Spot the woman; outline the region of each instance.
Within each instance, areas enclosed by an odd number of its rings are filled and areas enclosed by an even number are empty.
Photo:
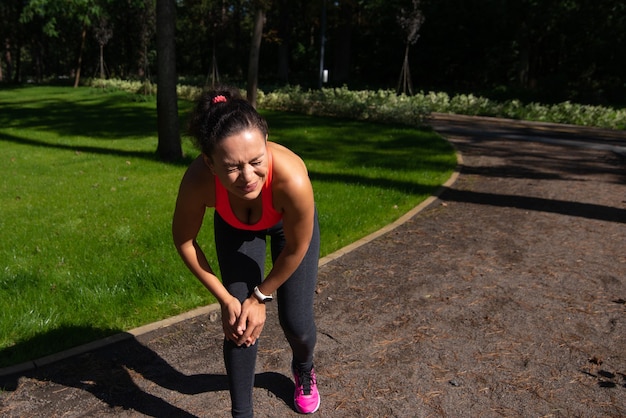
[[[305,165],[298,156],[283,146],[267,141],[268,129],[266,122],[236,89],[224,88],[203,94],[198,102],[190,123],[190,132],[201,150],[201,155],[191,163],[181,182],[173,220],[173,237],[177,250],[189,269],[217,299],[221,307],[224,336],[224,358],[229,384],[233,416],[244,417],[253,416],[252,395],[258,343],[266,318],[266,305],[276,291],[280,323],[292,350],[292,367],[295,383],[294,401],[296,410],[301,413],[313,413],[318,409],[320,401],[313,363],[313,354],[316,341],[316,328],[313,316],[313,300],[319,256],[319,231],[312,187]],[[223,281],[215,275],[196,239],[207,207],[213,207],[216,251]],[[267,236],[271,237],[272,269],[264,280],[265,242]]]

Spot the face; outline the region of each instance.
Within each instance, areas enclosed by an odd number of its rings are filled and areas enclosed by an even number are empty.
[[[266,178],[268,169],[266,139],[258,129],[250,129],[226,138],[217,145],[210,158],[205,159],[210,168],[227,190],[234,195],[246,200],[253,200],[259,196]]]

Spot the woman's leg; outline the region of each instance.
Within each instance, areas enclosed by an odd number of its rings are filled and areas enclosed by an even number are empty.
[[[288,280],[278,289],[277,296],[280,324],[292,349],[294,366],[304,370],[310,370],[313,363],[313,356],[316,343],[316,327],[313,312],[313,304],[318,270],[320,241],[319,236],[319,228],[316,211],[313,235],[309,248],[301,264]],[[274,228],[270,229],[273,261],[277,258],[284,245],[284,237],[282,227],[276,230]]]
[[[251,231],[244,231],[233,228],[224,221],[216,212],[214,218],[216,252],[221,272],[222,282],[229,292],[242,302],[249,296],[255,286],[261,283],[264,273],[265,249],[265,241],[264,236]],[[229,384],[232,406],[232,416],[237,417],[253,417],[252,393],[253,389],[258,342],[250,347],[243,346],[239,347],[231,341],[224,339],[224,358]]]

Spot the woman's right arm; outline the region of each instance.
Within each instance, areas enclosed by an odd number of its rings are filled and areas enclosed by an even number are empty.
[[[201,157],[192,163],[185,174],[180,185],[172,223],[172,233],[175,246],[182,259],[188,268],[217,299],[222,306],[229,303],[233,298],[214,273],[205,255],[196,240],[198,234],[202,225],[207,205],[211,206],[211,193],[213,189],[213,179],[204,166]]]
[[[241,313],[241,303],[229,293],[214,273],[204,253],[196,241],[197,236],[201,228],[207,206],[214,206],[214,178],[208,173],[200,157],[193,162],[185,174],[180,186],[173,218],[172,227],[173,240],[177,250],[187,267],[216,298],[221,306],[223,330],[226,338],[238,344],[245,330],[239,329],[237,325],[237,320]]]

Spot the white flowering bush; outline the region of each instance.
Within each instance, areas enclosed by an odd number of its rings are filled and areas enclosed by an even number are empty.
[[[289,87],[259,95],[258,102],[259,107],[270,109],[290,111],[312,115],[343,117],[352,119],[399,123],[410,125],[419,125],[423,119],[428,113],[426,108],[412,97],[397,94],[391,90],[361,91],[351,91],[347,87],[335,88],[325,88],[318,90],[303,90],[299,87]]]
[[[514,119],[572,124],[622,130],[626,128],[626,108],[616,109],[599,106],[584,105],[567,102],[550,105],[535,103],[525,104],[518,100],[499,102],[470,94],[462,94],[451,96],[443,92],[421,92],[413,96],[399,95],[393,90],[350,90],[346,87],[303,90],[300,86],[289,86],[268,92],[258,91],[257,103],[259,108],[289,111],[311,115],[329,116],[419,126],[429,114],[436,112],[469,115],[500,117]],[[97,88],[123,90],[134,93],[156,95],[156,85],[148,82],[92,79],[87,84]],[[193,100],[203,91],[201,87],[180,84],[177,88],[178,97],[182,99]]]

